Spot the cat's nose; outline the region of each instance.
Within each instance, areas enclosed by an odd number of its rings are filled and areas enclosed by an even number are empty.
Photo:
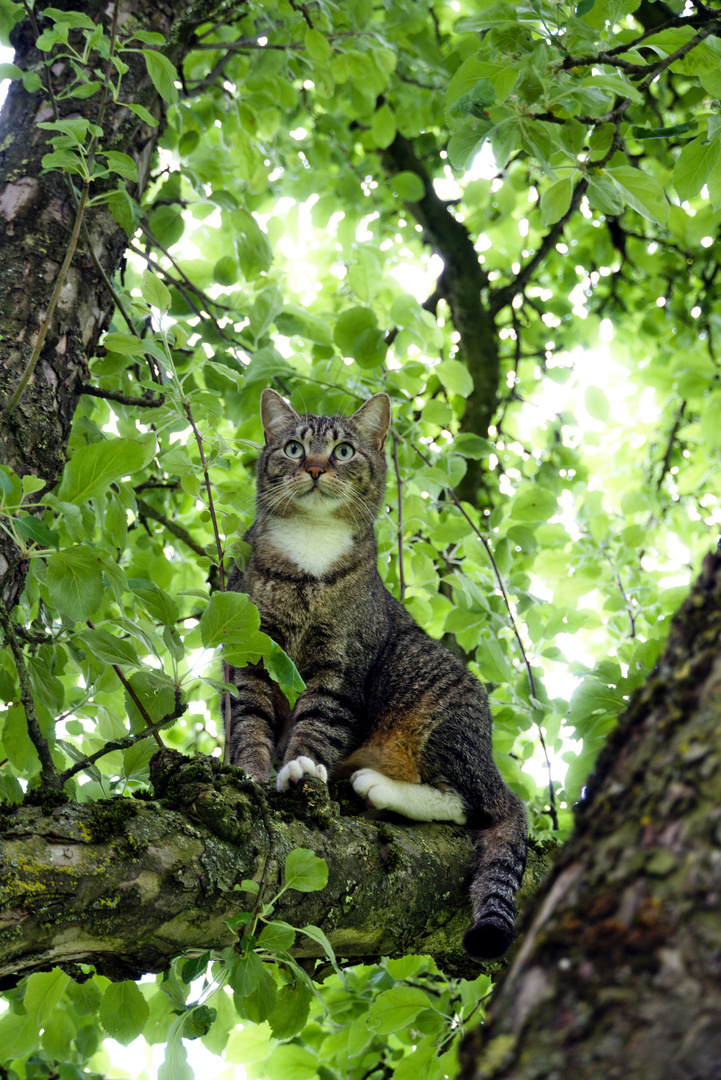
[[[311,476],[314,481],[316,480],[326,471],[324,462],[319,459],[307,459],[305,465],[305,469]]]

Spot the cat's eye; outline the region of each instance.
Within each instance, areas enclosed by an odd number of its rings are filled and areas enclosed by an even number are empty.
[[[286,444],[284,449],[286,456],[292,459],[300,459],[304,454],[304,449],[301,443],[293,440]]]
[[[348,461],[354,456],[355,452],[354,448],[349,443],[339,443],[334,449],[333,454],[335,458],[342,462]]]

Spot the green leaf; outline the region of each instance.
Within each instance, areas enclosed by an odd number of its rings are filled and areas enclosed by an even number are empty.
[[[716,392],[705,401],[701,414],[701,434],[709,446],[716,447],[721,446],[721,393]]]
[[[432,370],[437,375],[445,389],[452,393],[456,393],[463,397],[467,397],[473,392],[473,380],[466,366],[457,360],[450,359],[443,361]]]
[[[46,584],[51,601],[61,613],[74,621],[83,621],[91,617],[102,601],[105,591],[103,586],[101,564],[96,555],[83,544],[54,553],[47,561]]]
[[[542,223],[546,226],[553,224],[561,219],[568,211],[570,207],[573,193],[573,184],[571,176],[559,180],[544,189],[541,195],[540,204]]]
[[[2,744],[7,757],[11,764],[19,774],[31,774],[37,771],[40,765],[38,756],[34,746],[28,735],[27,722],[24,706],[20,704],[12,704],[8,707],[2,732]]]
[[[27,1012],[39,1027],[43,1027],[46,1021],[57,1007],[70,980],[69,976],[58,968],[53,968],[51,972],[43,973],[34,973],[29,977],[23,1001]]]
[[[300,694],[305,690],[306,686],[296,666],[279,645],[271,639],[267,638],[270,647],[261,649],[264,664],[271,676],[278,684],[292,707]]]
[[[513,499],[509,508],[512,518],[516,521],[526,522],[546,520],[558,512],[557,498],[553,493],[539,486],[535,485],[519,492]]]
[[[699,137],[684,147],[678,157],[674,167],[672,180],[677,193],[682,200],[687,200],[696,197],[707,182],[712,172],[716,168],[721,152],[721,143],[717,140],[713,142],[706,142]]]
[[[30,515],[22,517],[17,517],[14,522],[17,532],[26,539],[30,539],[41,547],[59,549],[60,543],[60,538],[58,533],[50,528],[42,521]]]
[[[307,1022],[313,994],[307,984],[301,980],[297,980],[292,983],[282,986],[278,994],[276,1005],[268,1017],[268,1022],[274,1037],[281,1040],[292,1038],[302,1032]]]
[[[121,1044],[126,1045],[140,1034],[149,1016],[149,1006],[136,983],[128,981],[113,983],[107,987],[99,1008],[99,1019],[106,1031]]]
[[[278,920],[266,924],[258,937],[257,947],[273,952],[284,952],[291,948],[296,932],[294,928],[285,922]]]
[[[93,655],[105,663],[141,667],[141,662],[135,650],[129,641],[116,637],[103,629],[86,629],[76,636],[82,641]]]
[[[230,986],[241,999],[254,991],[260,983],[264,969],[261,961],[257,954],[251,950],[247,954],[237,957],[230,969],[228,979]]]
[[[374,114],[371,126],[371,133],[375,147],[387,148],[394,140],[396,133],[396,120],[393,112],[387,104],[383,104],[378,108]]]
[[[140,50],[145,59],[149,76],[159,94],[166,102],[171,103],[178,100],[178,92],[175,84],[178,80],[177,70],[170,60],[161,52],[148,50]]]
[[[9,1010],[0,1016],[0,1060],[8,1064],[13,1060],[23,1058],[33,1051],[37,1051],[40,1038],[40,1029],[29,1014],[16,1014]]]
[[[368,1026],[381,1036],[389,1034],[411,1025],[422,1010],[428,1009],[431,1002],[427,994],[417,987],[396,986],[380,994],[372,1004],[368,1014]]]
[[[331,56],[331,48],[330,44],[322,33],[316,29],[308,27],[305,34],[305,45],[308,52],[314,59],[325,61]]]
[[[414,172],[408,170],[404,170],[391,177],[390,183],[397,196],[406,202],[418,202],[424,197],[425,191],[423,180]]]
[[[312,924],[309,924],[301,928],[300,932],[304,934],[321,945],[324,951],[328,957],[337,974],[341,974],[334,952],[329,940],[323,931],[318,927]]]
[[[0,63],[0,80],[12,80],[23,77],[23,69],[12,63]]]
[[[302,1046],[291,1044],[281,1044],[275,1048],[268,1059],[266,1065],[266,1074],[286,1080],[316,1080],[319,1074],[318,1070],[321,1063],[317,1055]]]
[[[128,579],[128,585],[141,601],[151,617],[166,626],[173,627],[179,618],[179,610],[174,600],[163,590],[155,586],[151,582],[140,579],[132,579]]]
[[[159,121],[149,112],[147,108],[136,103],[128,103],[126,107],[128,108],[147,124],[154,127],[158,125]]]
[[[150,432],[135,439],[108,439],[79,447],[66,467],[57,496],[63,501],[81,504],[92,498],[105,494],[111,482],[136,473],[152,460],[156,445],[155,435]]]
[[[141,292],[143,297],[150,306],[165,312],[171,307],[171,295],[168,289],[163,282],[150,271],[146,270],[143,275]]]
[[[340,315],[336,323],[333,334],[334,341],[343,354],[347,356],[353,356],[356,342],[362,333],[368,330],[376,330],[378,325],[375,313],[369,307],[356,306],[347,310]]]
[[[182,1040],[183,1029],[189,1014],[185,1012],[173,1022],[169,1030],[164,1059],[157,1072],[157,1080],[195,1080],[194,1073],[187,1060],[187,1052]]]
[[[102,155],[106,160],[110,171],[118,174],[124,178],[134,182],[138,182],[138,172],[136,162],[127,154],[114,151],[103,151]]]
[[[646,172],[629,166],[622,166],[605,169],[605,175],[617,188],[623,205],[629,205],[644,218],[661,225],[666,225],[669,213],[669,205],[663,188],[657,179]]]
[[[250,953],[248,957],[240,958],[249,961],[252,956],[254,965],[252,973],[252,980],[250,971],[236,971],[235,981],[231,978],[231,984],[235,991],[236,1006],[243,1015],[254,1023],[261,1023],[266,1020],[275,1007],[277,999],[277,988],[272,976],[254,953]],[[244,992],[238,989],[236,984],[241,984],[245,986]]]
[[[258,610],[246,594],[234,592],[216,592],[212,596],[201,617],[200,622],[201,637],[204,647],[211,648],[219,644],[243,643],[249,635],[260,628],[260,616]]]
[[[610,415],[610,403],[607,396],[603,390],[599,387],[591,385],[586,389],[584,402],[586,410],[591,418],[604,422],[607,421]]]
[[[328,884],[328,867],[325,861],[314,854],[311,850],[303,848],[296,848],[289,853],[285,861],[285,886],[297,891],[306,892],[320,891]]]

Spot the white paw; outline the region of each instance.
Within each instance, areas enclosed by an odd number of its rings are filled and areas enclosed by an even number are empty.
[[[277,791],[286,791],[291,783],[295,784],[306,774],[327,784],[327,771],[324,765],[316,763],[308,757],[302,756],[289,762],[282,767],[277,776]]]
[[[365,798],[371,808],[382,809],[389,806],[388,798],[393,782],[386,776],[370,768],[363,768],[353,773],[350,778],[354,790],[361,798]]]

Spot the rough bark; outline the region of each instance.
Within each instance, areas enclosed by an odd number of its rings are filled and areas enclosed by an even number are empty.
[[[19,382],[39,334],[75,221],[75,208],[68,183],[60,171],[42,173],[41,159],[49,150],[48,133],[35,125],[54,116],[51,100],[46,88],[28,95],[19,80],[12,83],[2,114],[0,157],[0,415]],[[88,242],[82,234],[33,376],[12,414],[0,424],[0,459],[19,475],[36,474],[53,487],[64,467],[70,427],[87,373],[87,357],[92,354],[113,309],[113,300],[91,258]],[[137,200],[147,184],[160,126],[153,127],[139,119],[123,102],[138,102],[159,118],[163,105],[148,76],[142,56],[126,53],[129,69],[122,81],[119,104],[110,101],[105,114],[103,148],[128,153],[137,163],[139,180],[127,188]],[[119,5],[119,34],[128,36],[130,28],[158,31],[169,41],[168,55],[178,62],[187,46],[190,27],[211,4],[188,0],[171,3],[122,0]],[[110,279],[119,269],[127,243],[126,234],[104,204],[86,210],[85,218],[94,255]],[[45,80],[44,55],[34,47],[35,32],[27,19],[14,31],[15,61],[22,69],[38,71]],[[3,584],[6,603],[13,604],[22,589],[26,569],[4,535],[0,539],[0,575],[12,568]],[[58,0],[57,7],[78,10],[107,26],[113,5],[103,0],[88,0],[81,6],[73,0]],[[60,115],[83,115],[95,122],[99,95],[84,100],[72,99],[59,102]],[[64,60],[51,67],[56,96],[70,77],[70,68]]]
[[[642,692],[634,699],[600,758],[578,816],[577,825],[533,911],[522,944],[496,998],[491,1021],[464,1041],[461,1077],[476,1080],[718,1080],[721,1067],[721,558],[710,555],[692,592],[674,620],[667,648]]]
[[[461,940],[470,920],[466,875],[471,849],[465,829],[439,824],[397,824],[342,814],[324,787],[308,780],[293,793],[267,792],[211,758],[189,759],[166,749],[153,758],[156,803],[123,798],[97,803],[67,803],[55,808],[25,807],[0,812],[0,986],[8,986],[35,970],[88,962],[110,978],[125,979],[164,969],[172,957],[187,948],[221,949],[236,940],[225,921],[255,901],[233,887],[245,877],[264,882],[265,902],[280,888],[285,857],[293,847],[308,847],[329,863],[329,884],[320,892],[287,891],[276,907],[276,916],[298,927],[313,923],[325,931],[338,955],[358,961],[417,952],[433,955],[448,972],[475,978],[481,968],[464,955]],[[550,854],[532,849],[523,895],[531,895],[550,862]],[[309,938],[300,938],[296,956],[323,956],[321,948]]]

